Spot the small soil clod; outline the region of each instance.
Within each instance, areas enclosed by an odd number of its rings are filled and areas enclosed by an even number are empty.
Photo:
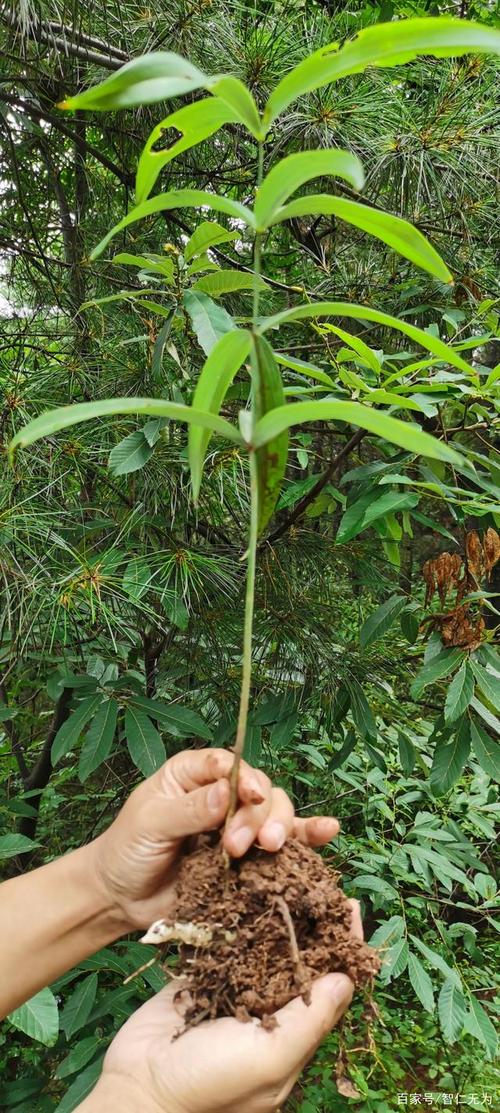
[[[203,948],[180,943],[178,973],[186,975],[189,1000],[183,1018],[188,1027],[208,1017],[235,1016],[242,1020],[258,1016],[265,1027],[274,1027],[273,1013],[300,993],[307,1002],[311,982],[314,978],[333,971],[345,972],[357,986],[370,982],[381,966],[377,953],[366,944],[350,935],[351,913],[347,898],[337,884],[333,872],[316,852],[295,840],[289,840],[279,852],[271,854],[254,847],[243,859],[226,868],[220,846],[203,846],[183,859],[177,881],[176,920],[185,923],[209,925],[214,928],[212,944]]]

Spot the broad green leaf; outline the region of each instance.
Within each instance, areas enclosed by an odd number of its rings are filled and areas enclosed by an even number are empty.
[[[290,155],[277,163],[266,176],[257,192],[254,207],[254,215],[258,229],[263,232],[273,221],[275,215],[290,195],[311,179],[326,176],[340,177],[348,181],[353,188],[361,190],[364,184],[364,174],[362,165],[358,157],[347,151],[335,149],[336,150],[310,150]]]
[[[209,97],[190,104],[171,114],[160,122],[151,132],[142,151],[137,165],[135,197],[136,204],[140,204],[148,198],[161,170],[179,155],[215,133],[226,123],[238,121],[238,115],[220,100]],[[160,146],[163,136],[170,128],[182,134],[174,139],[168,147]]]
[[[239,233],[236,231],[231,231],[225,228],[216,222],[203,221],[195,230],[188,241],[183,250],[184,260],[188,262],[196,256],[206,252],[209,248],[225,242],[233,241],[239,238]]]
[[[210,741],[212,737],[212,732],[202,718],[193,710],[176,703],[168,705],[158,700],[154,700],[141,696],[133,696],[132,701],[133,705],[145,712],[159,723],[165,732],[179,738],[200,737]]]
[[[270,734],[270,742],[271,752],[274,753],[286,748],[292,739],[295,733],[298,721],[298,716],[297,712],[293,712],[289,715],[273,724]]]
[[[364,648],[385,634],[395,620],[402,609],[407,603],[406,597],[398,595],[393,595],[374,611],[363,624],[359,634],[360,645]]]
[[[141,557],[134,557],[127,563],[122,580],[122,586],[125,593],[132,599],[137,601],[144,595],[151,583],[153,576],[149,564]]]
[[[80,753],[78,771],[80,782],[84,783],[88,776],[98,768],[109,756],[113,742],[117,723],[118,705],[114,699],[109,699],[101,705],[91,724],[83,742]]]
[[[370,946],[378,948],[385,951],[397,941],[405,935],[405,923],[403,917],[399,915],[395,915],[378,927],[369,940]]]
[[[272,224],[308,215],[333,215],[381,240],[394,250],[441,281],[447,283],[453,282],[452,275],[439,254],[422,233],[407,221],[392,214],[381,211],[351,200],[320,194],[303,197],[288,203],[275,213]]]
[[[93,1089],[101,1073],[102,1068],[103,1054],[101,1054],[98,1059],[83,1070],[81,1072],[73,1082],[60,1102],[54,1109],[54,1113],[71,1113],[78,1108]]]
[[[282,431],[259,448],[255,455],[257,472],[258,494],[258,533],[262,532],[269,521],[274,511],[285,473],[288,455],[289,431]],[[271,348],[266,338],[256,335],[252,351],[252,369],[254,410],[256,421],[284,402],[284,397],[281,376]]]
[[[373,713],[362,688],[358,681],[354,677],[350,677],[344,681],[350,696],[351,714],[356,727],[360,735],[364,739],[376,740],[377,736],[377,728]]]
[[[408,962],[408,974],[412,987],[425,1010],[433,1014],[435,1007],[432,981],[417,956],[409,951]]]
[[[94,715],[102,700],[101,694],[95,694],[82,700],[74,711],[70,712],[69,716],[56,733],[51,750],[51,758],[54,765],[75,746],[85,726]]]
[[[375,875],[362,875],[353,878],[351,884],[356,888],[364,889],[371,893],[377,893],[389,900],[398,900],[398,895],[397,890],[393,886],[383,879]],[[399,943],[398,939],[395,944],[391,944],[391,948]]]
[[[208,80],[207,76],[185,58],[170,52],[157,52],[143,55],[130,61],[102,82],[60,103],[57,107],[73,110],[107,111],[151,104],[203,88]]]
[[[156,255],[148,256],[137,256],[126,252],[122,252],[113,257],[112,264],[135,266],[161,276],[169,283],[174,280],[174,268],[172,260],[168,258]]]
[[[384,953],[380,975],[381,983],[385,986],[403,973],[406,968],[408,962],[409,952],[408,944],[405,939],[399,939]]]
[[[231,75],[208,76],[182,56],[170,52],[157,52],[146,54],[127,63],[111,76],[99,84],[61,102],[58,107],[66,109],[105,111],[148,105],[205,88],[231,108],[237,120],[245,124],[255,137],[261,134],[261,121],[252,95],[239,79]],[[198,101],[195,105],[203,105],[203,101]]]
[[[183,297],[184,306],[191,320],[192,326],[199,343],[206,355],[209,355],[217,341],[226,333],[237,328],[236,322],[222,306],[218,306],[208,295],[200,291],[186,290]]]
[[[463,650],[457,649],[444,649],[425,664],[420,670],[411,686],[411,693],[414,698],[418,698],[423,690],[428,686],[447,676],[454,670],[455,666],[463,660],[464,654]]]
[[[93,1034],[82,1039],[72,1048],[68,1054],[58,1065],[55,1072],[55,1077],[61,1079],[80,1072],[89,1062],[95,1056],[101,1045],[101,1041]]]
[[[468,720],[465,719],[450,742],[439,739],[435,747],[430,775],[430,783],[434,792],[439,795],[447,793],[458,780],[463,770],[470,751],[470,734]]]
[[[53,1046],[56,1042],[59,1030],[59,1019],[57,1002],[50,988],[44,988],[35,995],[8,1015],[7,1020],[15,1027],[33,1039],[47,1046]]]
[[[40,846],[40,843],[24,835],[13,832],[13,833],[0,836],[0,862],[32,850]]]
[[[469,663],[463,660],[462,664],[454,676],[449,686],[446,698],[444,712],[444,717],[446,722],[453,722],[457,719],[465,712],[469,705],[474,694],[474,675]]]
[[[161,194],[147,200],[136,206],[109,231],[94,249],[89,257],[92,261],[100,256],[110,241],[121,231],[132,224],[149,216],[155,215],[160,212],[178,208],[200,208],[204,206],[244,221],[247,225],[255,230],[255,219],[251,210],[237,201],[209,192],[191,189],[183,189]]]
[[[302,61],[281,80],[269,98],[263,116],[263,124],[268,129],[275,118],[299,97],[347,75],[361,72],[369,66],[391,66],[403,64],[423,54],[430,54],[437,57],[461,55],[465,53],[500,52],[500,34],[491,28],[462,20],[438,17],[408,19],[376,24],[361,31],[339,50],[337,44],[332,43],[322,47]]]
[[[154,399],[135,397],[125,397],[70,405],[46,412],[23,427],[10,442],[9,449],[11,457],[17,448],[24,448],[38,440],[80,422],[118,414],[146,414],[152,416],[166,417],[189,423],[196,423],[236,443],[241,443],[242,439],[238,429],[222,418],[195,410],[191,407],[177,403]]]
[[[98,984],[98,973],[92,973],[78,983],[74,991],[68,999],[65,1004],[60,1017],[60,1022],[68,1041],[78,1031],[82,1028],[87,1021],[95,1001]]]
[[[466,1012],[466,1003],[462,992],[452,980],[446,980],[442,987],[438,999],[438,1013],[442,1032],[447,1042],[454,1043],[459,1037],[463,1030]]]
[[[372,349],[360,338],[338,327],[328,323],[321,326],[322,330],[324,329],[336,335],[356,353],[375,373],[378,376],[381,370],[381,364]]]
[[[148,716],[135,706],[128,706],[125,712],[125,732],[129,753],[134,764],[146,778],[158,770],[166,759],[165,747],[159,734]]]
[[[234,328],[221,336],[212,348],[199,376],[193,398],[193,406],[218,415],[228,388],[240,368],[249,354],[251,343],[251,335],[249,331]],[[193,425],[189,428],[188,443],[188,453],[194,501],[198,499],[207,447],[211,436],[210,431]]]
[[[449,966],[439,953],[434,951],[418,938],[410,934],[412,941],[417,948],[427,960],[433,968],[440,971],[444,978],[452,982],[461,990],[462,984],[458,972]]]
[[[454,349],[449,347],[434,335],[382,311],[356,304],[345,302],[328,302],[311,303],[284,310],[270,317],[262,319],[260,323],[260,331],[264,332],[270,329],[278,328],[283,324],[296,320],[329,316],[349,317],[358,320],[370,321],[399,331],[435,355],[446,364],[451,364],[473,379],[477,378],[473,369],[468,365]]]
[[[471,700],[471,706],[486,724],[489,729],[493,731],[493,734],[500,735],[500,721],[484,703],[475,697]]]
[[[274,351],[276,362],[280,365],[295,371],[299,374],[312,379],[326,386],[333,388],[336,386],[334,379],[328,374],[319,368],[305,361],[289,355],[285,355],[281,352]]]
[[[194,283],[192,290],[201,291],[213,297],[219,297],[227,293],[237,292],[243,290],[253,290],[256,280],[254,275],[250,272],[246,272],[233,269],[220,269],[212,273],[203,276]],[[257,278],[258,289],[268,289],[267,283],[261,278]]]
[[[362,498],[346,509],[339,525],[336,537],[336,543],[342,544],[347,542],[381,518],[401,511],[413,509],[418,504],[419,496],[395,490],[386,492],[376,497],[370,496]],[[407,599],[403,599],[400,609],[405,605]]]
[[[398,732],[398,742],[399,756],[402,770],[405,776],[410,776],[415,766],[417,755],[415,747],[409,738],[402,732]]]
[[[144,467],[153,453],[153,449],[148,442],[142,430],[139,429],[130,434],[114,446],[109,455],[108,466],[112,475],[119,476],[134,472]]]
[[[464,1025],[466,1031],[480,1041],[486,1049],[488,1053],[488,1058],[492,1061],[496,1059],[497,1045],[497,1036],[495,1028],[488,1015],[475,994],[471,993],[469,999],[469,1011],[466,1015]]]
[[[475,677],[479,688],[486,700],[498,711],[500,711],[500,677],[482,666],[478,661],[471,657],[470,666]]]
[[[329,763],[329,769],[333,771],[341,767],[356,747],[356,735],[353,729],[349,729],[347,732],[346,737],[341,747],[333,753]]]
[[[288,428],[312,421],[337,421],[346,422],[365,429],[391,443],[396,444],[408,451],[420,455],[453,463],[460,462],[460,456],[446,444],[439,441],[423,431],[417,426],[392,417],[381,411],[375,411],[357,402],[325,401],[294,403],[276,408],[263,417],[256,425],[252,439],[252,447],[258,448]]]
[[[478,722],[471,720],[471,743],[477,759],[483,770],[496,781],[500,781],[500,742],[496,739],[491,738],[483,729]]]
[[[152,378],[155,383],[161,382],[162,378],[162,364],[165,348],[171,333],[175,315],[175,310],[173,310],[165,320],[156,338],[154,345],[151,361],[151,372]],[[145,429],[143,431],[148,441],[151,444]]]

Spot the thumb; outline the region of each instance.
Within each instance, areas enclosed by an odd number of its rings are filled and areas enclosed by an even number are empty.
[[[344,974],[334,973],[316,980],[312,985],[310,1005],[306,1005],[301,997],[296,998],[274,1014],[278,1024],[271,1034],[274,1046],[272,1053],[281,1068],[280,1073],[298,1073],[304,1064],[314,1053],[317,1047],[326,1034],[338,1023],[351,1001],[354,989],[352,981]]]
[[[157,793],[148,800],[147,813],[147,826],[149,831],[154,833],[155,841],[176,840],[218,828],[222,823],[228,810],[230,790],[229,781],[224,777],[217,781],[176,797],[166,800],[162,793]]]

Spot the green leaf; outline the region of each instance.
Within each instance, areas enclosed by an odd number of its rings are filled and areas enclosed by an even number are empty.
[[[332,302],[328,301],[306,304],[282,311],[261,321],[259,330],[264,332],[270,329],[279,328],[282,324],[311,317],[337,316],[369,321],[400,331],[414,341],[435,355],[446,364],[452,364],[475,381],[476,376],[473,368],[468,365],[453,348],[448,347],[437,337],[419,328],[379,310],[347,302]],[[462,462],[458,458],[457,463]]]
[[[444,716],[446,722],[453,722],[463,714],[469,706],[474,693],[474,676],[471,667],[467,661],[463,661],[460,667],[450,683],[445,701]]]
[[[361,72],[369,66],[391,66],[403,64],[425,53],[438,57],[469,53],[500,52],[500,34],[491,28],[462,20],[438,17],[408,19],[376,24],[361,31],[339,50],[336,43],[328,44],[307,57],[281,80],[269,98],[263,116],[264,127],[269,128],[274,119],[299,97],[347,75]]]
[[[55,1072],[55,1077],[61,1079],[80,1072],[95,1055],[99,1048],[100,1044],[95,1034],[81,1039],[70,1051],[68,1054],[58,1065]]]
[[[402,770],[405,776],[410,776],[413,771],[416,761],[416,751],[412,742],[408,739],[404,733],[398,732],[398,744],[400,761]]]
[[[289,439],[287,430],[272,438],[261,448],[256,453],[257,480],[258,486],[258,533],[262,532],[272,516],[279,496],[287,464]],[[272,349],[266,339],[256,335],[252,352],[252,364],[255,420],[257,421],[267,413],[273,412],[274,407],[279,406],[284,402],[283,386],[280,373]]]
[[[428,686],[447,676],[454,670],[455,666],[463,660],[464,654],[463,650],[457,649],[445,649],[440,652],[429,660],[420,670],[411,686],[411,693],[414,699],[418,698],[424,689]]]
[[[80,1073],[69,1088],[59,1104],[55,1108],[54,1113],[73,1113],[80,1105],[93,1089],[101,1073],[103,1057],[101,1054],[98,1059]]]
[[[336,335],[356,353],[374,372],[379,377],[381,370],[381,364],[371,348],[360,338],[338,327],[327,323],[322,326],[322,328]]]
[[[417,948],[424,956],[433,968],[439,970],[442,975],[448,980],[452,982],[460,989],[462,984],[458,972],[454,970],[449,966],[438,952],[434,951],[414,935],[410,935],[411,940]]]
[[[33,1039],[47,1046],[53,1046],[56,1042],[59,1030],[59,1021],[57,1001],[50,988],[44,988],[35,995],[8,1015],[7,1019],[15,1027]]]
[[[470,752],[470,733],[468,720],[464,719],[451,741],[447,742],[439,739],[436,745],[433,757],[433,762],[430,774],[430,783],[433,790],[437,795],[442,795],[448,792],[458,780],[463,770]]]
[[[439,254],[422,233],[407,221],[392,214],[381,211],[351,200],[320,194],[310,195],[291,202],[276,212],[273,223],[280,222],[308,215],[333,215],[342,220],[381,240],[394,250],[441,281],[447,283],[453,282],[451,273]]]
[[[112,747],[117,723],[118,706],[115,700],[109,699],[101,705],[88,730],[80,752],[78,773],[81,784],[108,758]]]
[[[409,951],[408,962],[408,975],[412,986],[418,998],[426,1011],[433,1013],[435,1006],[432,981],[417,956]]]
[[[175,308],[165,320],[156,338],[154,345],[151,361],[151,373],[153,381],[156,383],[161,380],[163,355],[164,355],[165,348],[170,336],[175,316]],[[148,438],[145,429],[143,431],[147,440]],[[160,421],[164,419],[157,419]]]
[[[378,893],[388,900],[398,900],[398,895],[397,890],[385,880],[374,875],[362,875],[353,879],[351,883],[355,888],[366,889],[370,893]]]
[[[10,442],[9,450],[11,457],[17,448],[24,448],[42,438],[80,422],[117,414],[143,414],[176,419],[183,422],[199,424],[236,443],[241,443],[241,436],[238,430],[228,422],[217,416],[203,413],[188,406],[177,403],[154,399],[134,397],[125,397],[70,405],[46,412],[23,427]],[[203,295],[191,295],[199,297]]]
[[[372,524],[382,518],[399,511],[412,509],[418,504],[419,496],[395,490],[386,492],[374,498],[372,494],[363,497],[347,508],[339,524],[336,537],[337,544],[346,543]],[[393,617],[395,618],[408,600],[403,598]],[[392,617],[387,627],[392,623]]]
[[[95,694],[82,700],[76,709],[70,713],[69,717],[58,730],[52,743],[51,758],[54,765],[75,746],[84,728],[99,706],[103,697],[99,694]]]
[[[136,430],[114,446],[109,455],[108,466],[112,475],[118,476],[134,472],[142,468],[148,462],[154,450],[149,444],[142,430]]]
[[[141,557],[135,557],[127,563],[122,580],[122,586],[125,593],[132,599],[137,601],[144,595],[151,583],[153,575],[147,562]]]
[[[147,140],[139,158],[136,174],[135,200],[138,205],[148,198],[163,167],[172,161],[179,155],[215,133],[226,123],[237,122],[239,116],[231,108],[220,100],[209,97],[186,106],[172,113],[160,122],[152,131]],[[164,133],[171,129],[182,134],[167,147],[159,147]]]
[[[206,355],[210,354],[211,350],[224,334],[237,328],[236,323],[223,307],[218,305],[204,293],[190,290],[184,292],[183,301],[199,343]]]
[[[446,980],[442,987],[438,999],[438,1012],[441,1028],[447,1042],[454,1043],[459,1037],[463,1030],[466,1012],[466,1003],[462,993],[453,980]]]
[[[483,729],[478,722],[471,720],[471,743],[477,759],[483,770],[496,781],[500,781],[500,743],[496,740],[492,739]]]
[[[202,718],[194,711],[177,703],[167,705],[160,701],[141,696],[134,696],[132,700],[133,705],[144,711],[159,723],[165,732],[179,738],[198,737],[211,741],[212,732]]]
[[[355,678],[351,677],[345,680],[345,684],[349,692],[350,698],[352,718],[359,733],[362,738],[367,739],[376,740],[377,736],[377,728],[373,713],[360,684]]]
[[[16,833],[12,833],[6,835],[0,836],[0,862],[35,849],[40,846],[40,843],[31,839],[24,835]]]
[[[160,275],[169,284],[174,280],[174,268],[172,260],[168,258],[156,255],[148,255],[138,256],[125,252],[116,255],[112,260],[113,264],[122,265],[135,266],[152,273]]]
[[[486,700],[498,711],[500,711],[500,678],[485,668],[471,656],[470,662],[470,666],[477,681],[478,686]]]
[[[360,646],[364,649],[377,639],[382,638],[384,633],[389,630],[392,624],[408,601],[404,595],[391,595],[391,598],[387,600],[370,615],[363,624],[360,633]]]
[[[364,174],[362,165],[358,157],[347,151],[336,149],[334,150],[310,150],[290,155],[277,163],[266,176],[257,192],[254,207],[254,215],[259,230],[264,232],[273,221],[275,215],[288,197],[304,184],[314,178],[326,176],[340,177],[348,181],[354,189],[361,190],[364,184]]]
[[[294,736],[297,726],[298,720],[298,716],[297,712],[293,712],[286,717],[274,723],[270,733],[270,742],[271,750],[275,752],[286,748]]]
[[[300,374],[312,379],[329,387],[335,387],[335,382],[333,378],[325,372],[310,363],[289,355],[285,355],[281,352],[274,351],[274,355],[277,363],[293,370]]]
[[[340,749],[333,753],[329,763],[329,769],[333,771],[338,768],[341,768],[342,766],[356,746],[356,736],[354,730],[350,729],[347,732],[346,737]]]
[[[236,201],[210,192],[191,189],[183,189],[161,194],[147,200],[136,206],[107,233],[91,253],[90,259],[94,260],[99,257],[112,239],[121,231],[132,224],[145,218],[161,212],[179,208],[200,208],[204,206],[244,221],[246,225],[255,230],[255,219],[253,213],[250,209]]]
[[[105,80],[77,95],[66,99],[58,107],[75,110],[107,111],[146,105],[194,91],[205,86],[208,79],[206,75],[186,59],[176,54],[168,52],[157,52],[143,55],[127,63]]]
[[[488,1058],[492,1061],[496,1059],[497,1045],[497,1036],[495,1028],[486,1012],[479,1001],[474,994],[470,994],[469,1002],[470,1006],[469,1011],[466,1016],[464,1025],[467,1032],[480,1041],[486,1049],[488,1053]]]
[[[403,973],[407,966],[409,954],[409,950],[408,945],[405,939],[398,940],[384,953],[380,975],[381,981],[384,986],[390,983],[391,980],[398,977]]]
[[[134,764],[146,778],[158,770],[166,759],[165,747],[159,734],[148,716],[134,705],[127,707],[125,714],[125,732],[129,753]]]
[[[405,935],[405,923],[403,917],[399,915],[395,915],[386,921],[377,928],[369,940],[370,946],[386,950]]]
[[[60,1019],[61,1025],[68,1040],[81,1029],[88,1019],[95,1001],[98,984],[98,973],[92,973],[78,983],[74,991],[65,1003]]]
[[[251,335],[248,330],[233,329],[224,334],[217,340],[201,370],[193,397],[193,405],[209,413],[218,414],[227,391],[237,372],[247,357],[251,347]],[[192,425],[188,437],[188,453],[194,501],[198,499],[206,453],[211,434],[205,429]]]
[[[206,252],[208,248],[212,247],[224,242],[233,241],[239,238],[239,233],[236,231],[231,231],[225,228],[216,222],[203,221],[195,230],[185,246],[183,250],[184,259],[187,263],[194,257]]]
[[[420,626],[418,617],[413,610],[408,609],[404,609],[399,616],[401,631],[403,635],[410,645],[414,645],[418,637]]]
[[[243,290],[252,290],[255,285],[255,276],[250,272],[246,272],[233,269],[218,269],[217,271],[201,277],[194,283],[192,290],[203,292],[213,297],[219,297],[227,293],[237,292]],[[268,289],[267,283],[261,278],[257,278],[259,289]]]
[[[276,408],[265,415],[256,425],[252,439],[253,448],[258,448],[288,428],[312,421],[339,421],[346,422],[365,429],[390,443],[398,445],[409,452],[454,463],[460,462],[460,457],[453,449],[424,432],[417,426],[392,417],[383,412],[374,410],[355,402],[331,401],[316,401],[295,403]]]

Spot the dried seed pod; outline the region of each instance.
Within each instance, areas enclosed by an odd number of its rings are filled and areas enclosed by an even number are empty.
[[[478,582],[481,578],[483,565],[483,551],[480,538],[477,532],[474,530],[466,534],[465,544],[469,571]]]
[[[483,548],[484,566],[487,577],[500,558],[500,538],[495,528],[489,527],[485,533],[483,541]]]

